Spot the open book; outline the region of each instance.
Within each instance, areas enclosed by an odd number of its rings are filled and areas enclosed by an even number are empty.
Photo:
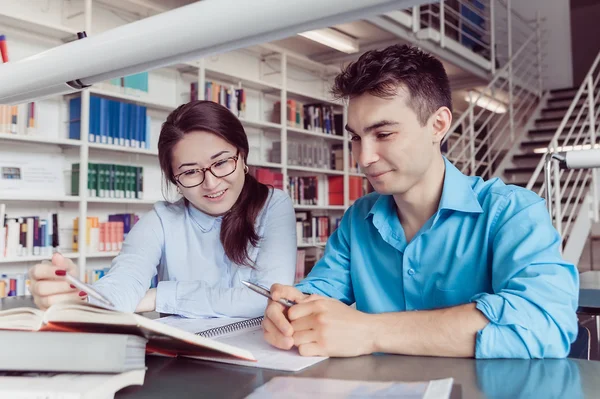
[[[217,341],[194,334],[169,325],[152,320],[136,314],[119,312],[84,303],[63,302],[52,306],[46,312],[33,308],[18,308],[0,311],[0,329],[7,330],[38,331],[63,331],[131,334],[145,337],[148,341],[146,348],[147,352],[156,352],[168,355],[182,355],[205,356],[215,358],[242,359],[246,361],[255,361],[254,357],[250,351],[236,347],[230,344]]]
[[[177,316],[168,316],[157,321],[201,336],[211,338],[221,343],[245,349],[253,353],[257,360],[255,363],[231,358],[216,357],[209,355],[199,355],[185,356],[203,360],[207,360],[254,367],[287,371],[298,371],[315,364],[327,358],[325,357],[306,357],[299,354],[296,348],[287,351],[278,349],[270,345],[264,340],[261,325],[263,317],[248,319],[236,318],[188,319]]]

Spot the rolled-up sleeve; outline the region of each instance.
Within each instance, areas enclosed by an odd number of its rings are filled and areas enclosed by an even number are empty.
[[[490,233],[490,241],[493,250],[492,271],[492,283],[493,293],[476,294],[471,300],[490,322],[485,328],[478,332],[476,339],[476,358],[562,358],[568,355],[571,343],[577,335],[578,273],[576,267],[562,259],[560,252],[560,238],[552,224],[543,200],[532,192],[520,190],[508,194],[498,209]]]
[[[316,263],[306,278],[296,285],[296,288],[305,293],[310,294],[317,294],[337,299],[347,304],[352,304],[355,300],[350,273],[350,245],[349,240],[351,225],[351,221],[352,207],[344,215],[339,226],[328,239],[323,257]]]

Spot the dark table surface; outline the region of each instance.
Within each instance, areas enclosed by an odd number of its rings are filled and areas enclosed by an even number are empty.
[[[290,373],[188,359],[146,356],[147,369],[144,386],[138,387],[128,387],[118,392],[115,398],[242,398],[275,376],[283,376],[383,381],[419,381],[454,377],[453,398],[600,398],[600,362],[571,359],[522,360],[512,359],[481,360],[389,355],[372,355],[345,359],[328,359],[300,372]],[[0,310],[20,306],[32,306],[29,298],[7,298],[0,300]]]

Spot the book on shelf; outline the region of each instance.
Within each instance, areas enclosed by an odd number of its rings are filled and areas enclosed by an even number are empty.
[[[344,205],[344,189],[343,176],[328,176],[328,195],[329,205]],[[371,187],[366,178],[359,176],[349,176],[349,200],[351,204],[357,199],[370,192],[370,188]]]
[[[296,225],[297,245],[304,244],[320,245],[326,242],[330,235],[331,227],[330,217],[322,215],[314,215],[310,212],[300,211],[296,211]]]
[[[30,331],[34,334],[38,331],[78,332],[131,334],[141,336],[148,340],[145,352],[172,356],[187,355],[210,356],[255,361],[254,357],[250,351],[244,349],[187,332],[175,327],[132,313],[126,313],[113,310],[78,301],[79,302],[63,302],[50,306],[45,312],[35,308],[17,308],[0,311],[0,330]]]
[[[266,185],[272,186],[278,189],[283,190],[283,174],[280,172],[275,172],[270,169],[252,166],[249,168],[249,172],[260,182]]]
[[[0,330],[0,341],[12,343],[3,347],[3,354],[0,358],[0,370],[7,371],[72,372],[116,373],[145,368],[145,361],[146,339],[137,335],[125,334],[81,333],[69,332],[40,332],[32,333],[28,331]]]
[[[134,214],[116,214],[114,215],[108,215],[108,222],[100,222],[98,217],[88,216],[86,222],[86,249],[88,253],[103,252],[111,252],[120,251],[125,238],[133,226],[140,218]],[[72,247],[73,252],[78,252],[79,248],[78,238],[79,236],[79,218],[77,217],[73,220]]]
[[[244,118],[246,115],[246,92],[241,86],[237,88],[233,85],[220,83],[215,81],[206,81],[204,95],[205,100],[212,101],[226,107],[235,115],[240,118]],[[198,86],[197,82],[192,82],[190,86],[190,101],[198,100]]]
[[[288,165],[309,167],[329,170],[332,163],[330,150],[326,140],[316,140],[312,138],[307,140],[302,140],[288,139],[287,146],[287,153]],[[270,158],[271,162],[279,162],[282,154],[281,141],[274,141],[270,153]]]
[[[91,94],[90,99],[89,130],[88,142],[137,148],[150,148],[150,125],[146,107],[124,101],[113,100]],[[69,139],[80,140],[81,124],[81,96],[70,99],[69,104]]]
[[[27,274],[23,273],[14,273],[10,274],[0,274],[0,298],[9,297],[19,296],[30,295],[29,289],[30,281]]]
[[[294,205],[319,205],[319,180],[324,181],[318,177],[320,176],[290,176],[288,179],[288,192]]]
[[[147,71],[123,77],[115,78],[105,82],[101,82],[98,86],[104,89],[127,95],[140,96],[144,96],[148,94],[149,88],[149,75]]]
[[[5,204],[0,204],[0,260],[4,258],[13,258],[25,256],[50,256],[59,245],[58,222],[58,215],[55,213],[49,213],[45,216],[31,215],[14,217],[6,213],[6,208]]]
[[[305,273],[306,269],[305,265],[306,259],[306,250],[304,249],[298,249],[297,252],[296,265],[294,283],[295,285],[304,279],[306,275]]]
[[[343,144],[332,144],[331,149],[331,163],[330,168],[336,170],[344,170],[343,153]],[[349,150],[348,163],[348,168],[349,172],[354,173],[359,173],[359,167],[358,163],[354,158],[354,156],[351,150]]]
[[[88,196],[92,198],[114,198],[137,199],[143,199],[143,167],[110,164],[88,163],[88,173],[87,186]],[[71,184],[71,191],[72,195],[79,195],[79,191],[80,163],[72,163]]]
[[[138,369],[116,374],[100,373],[61,373],[49,372],[45,373],[35,372],[25,372],[18,374],[14,372],[0,373],[0,398],[17,398],[21,399],[30,398],[93,398],[112,399],[117,391],[132,385],[143,385],[145,376],[145,369]]]
[[[338,129],[335,120],[334,107],[329,105],[319,103],[305,104],[293,99],[288,99],[286,105],[286,120],[287,126],[319,133],[337,135],[343,135],[343,131]],[[274,105],[273,114],[273,122],[277,123],[281,123],[281,102],[277,101]]]

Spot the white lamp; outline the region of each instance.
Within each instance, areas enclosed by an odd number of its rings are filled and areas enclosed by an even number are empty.
[[[507,112],[507,108],[505,104],[501,102],[482,93],[470,91],[465,94],[465,100],[470,104],[474,103],[478,106],[485,109],[495,113],[502,114]]]
[[[187,61],[192,61],[210,55],[293,36],[297,33],[360,19],[428,2],[428,0],[304,0],[300,2],[273,0],[240,1],[236,0],[204,0],[53,48],[23,60],[0,65],[0,104],[11,104],[29,101],[40,97],[74,92],[98,82]]]
[[[345,53],[350,54],[355,53],[359,51],[359,45],[357,40],[345,34],[334,29],[327,28],[323,29],[315,30],[299,33],[299,35],[324,45]]]

